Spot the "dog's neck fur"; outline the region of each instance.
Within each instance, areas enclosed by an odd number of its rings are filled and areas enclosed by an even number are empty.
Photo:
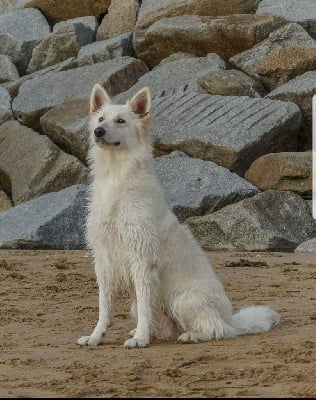
[[[130,150],[121,150],[100,148],[96,145],[92,145],[89,152],[90,168],[90,173],[93,179],[93,186],[97,187],[100,183],[105,185],[110,182],[116,186],[125,186],[129,181],[129,177],[136,176],[143,180],[149,173],[154,175],[152,148],[148,140],[147,142],[132,151]]]

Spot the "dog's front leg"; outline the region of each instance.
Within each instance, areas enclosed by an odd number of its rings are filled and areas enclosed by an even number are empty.
[[[77,343],[80,345],[84,345],[87,344],[91,346],[95,346],[101,343],[103,335],[106,333],[107,328],[111,323],[113,312],[114,291],[113,281],[110,275],[101,263],[96,263],[95,268],[99,289],[99,319],[97,324],[93,332],[90,336],[84,336],[78,339]]]
[[[148,266],[141,263],[133,264],[132,272],[133,280],[134,282],[137,300],[137,327],[134,334],[133,338],[127,340],[124,344],[124,348],[146,347],[150,341],[150,329],[152,314],[152,304],[153,300],[152,285],[152,279],[151,272]]]

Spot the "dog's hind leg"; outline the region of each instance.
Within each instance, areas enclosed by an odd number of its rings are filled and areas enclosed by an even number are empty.
[[[112,280],[110,275],[106,273],[106,268],[104,267],[104,263],[96,260],[95,268],[99,289],[99,319],[97,324],[93,332],[90,336],[84,336],[78,339],[77,342],[79,345],[83,345],[87,344],[91,346],[95,346],[101,343],[103,335],[105,334],[108,326],[110,326],[113,313],[113,298],[115,293],[114,288],[112,284]]]
[[[180,332],[177,326],[175,321],[173,320],[166,314],[160,310],[156,310],[154,313],[153,327],[153,331],[152,335],[158,339],[163,340],[173,339],[177,337],[177,336]]]
[[[172,313],[175,319],[181,327],[183,333],[178,337],[178,341],[186,343],[190,342],[194,343],[208,341],[215,339],[220,339],[226,337],[235,337],[237,333],[234,328],[224,321],[216,308],[208,301],[202,299],[198,296],[192,295],[186,293],[177,296],[174,300],[172,306]]]

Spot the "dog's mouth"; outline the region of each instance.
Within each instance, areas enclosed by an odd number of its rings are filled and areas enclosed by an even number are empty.
[[[96,143],[100,145],[103,145],[116,147],[120,146],[121,142],[117,141],[118,142],[110,142],[102,138],[95,138]]]

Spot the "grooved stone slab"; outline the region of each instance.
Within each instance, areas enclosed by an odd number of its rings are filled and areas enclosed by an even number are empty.
[[[221,16],[234,14],[251,13],[255,12],[256,9],[260,0],[182,0],[143,0],[138,17],[137,28],[142,29],[147,27],[156,21],[168,17],[172,17],[178,15],[186,15]]]
[[[211,17],[191,15],[186,15],[163,19],[156,22],[146,30],[136,32],[133,41],[136,54],[142,60],[150,67],[157,65],[163,59],[176,52],[182,52],[189,53],[199,56],[205,56],[210,53],[215,53],[227,61],[232,56],[245,50],[252,48],[254,45],[268,37],[269,33],[274,30],[285,24],[285,20],[279,16],[267,15],[261,15],[239,14],[221,17]]]
[[[155,148],[162,153],[177,150],[182,151],[193,157],[214,161],[218,164],[236,172],[242,174],[256,158],[266,153],[283,151],[296,146],[297,135],[300,125],[300,110],[294,103],[275,101],[269,101],[265,99],[254,99],[246,97],[220,96],[215,96],[186,92],[177,93],[171,96],[158,97],[154,100],[152,110],[153,114],[150,125],[150,133],[153,138]]]
[[[74,157],[62,151],[45,136],[39,134],[15,121],[10,121],[0,125],[0,185],[8,192],[12,191],[12,200],[17,204],[31,199],[46,193],[59,190],[71,185],[81,183],[86,183],[87,179],[87,168],[78,160]]]
[[[315,0],[261,0],[257,10],[257,14],[270,14],[279,15],[283,17],[290,22],[294,22],[298,23],[305,28],[310,35],[316,40],[316,4]]]
[[[164,190],[167,202],[169,206],[177,216],[180,221],[184,221],[188,217],[199,215],[216,211],[229,204],[237,202],[244,198],[253,196],[259,192],[257,188],[242,178],[226,169],[217,165],[213,162],[200,160],[185,156],[175,152],[166,156],[155,158],[155,168]]]
[[[47,194],[22,204],[0,213],[0,248],[7,249],[11,249],[19,248],[30,249],[34,248],[41,249],[85,249],[85,218],[87,210],[87,187],[84,185],[76,185],[60,191]]]
[[[31,8],[32,9],[24,9],[0,15],[0,53],[11,57],[20,74],[24,74],[31,58],[34,47],[49,36],[50,32],[50,28],[45,18],[39,10]]]
[[[105,62],[51,74],[26,81],[20,86],[19,95],[13,100],[13,110],[15,115],[20,122],[36,130],[41,130],[39,121],[40,117],[53,106],[60,104],[67,98],[74,97],[85,99],[89,98],[94,84],[98,82],[103,85],[111,96],[115,95],[127,89],[137,81],[142,75],[148,71],[146,65],[141,61],[128,57],[122,57]]]
[[[301,197],[290,192],[267,191],[250,198],[224,208],[212,214],[200,217],[192,217],[187,220],[190,228],[201,244],[206,250],[251,251],[263,251],[267,250],[288,251],[294,250],[298,244],[313,237],[314,223],[309,206]]]

